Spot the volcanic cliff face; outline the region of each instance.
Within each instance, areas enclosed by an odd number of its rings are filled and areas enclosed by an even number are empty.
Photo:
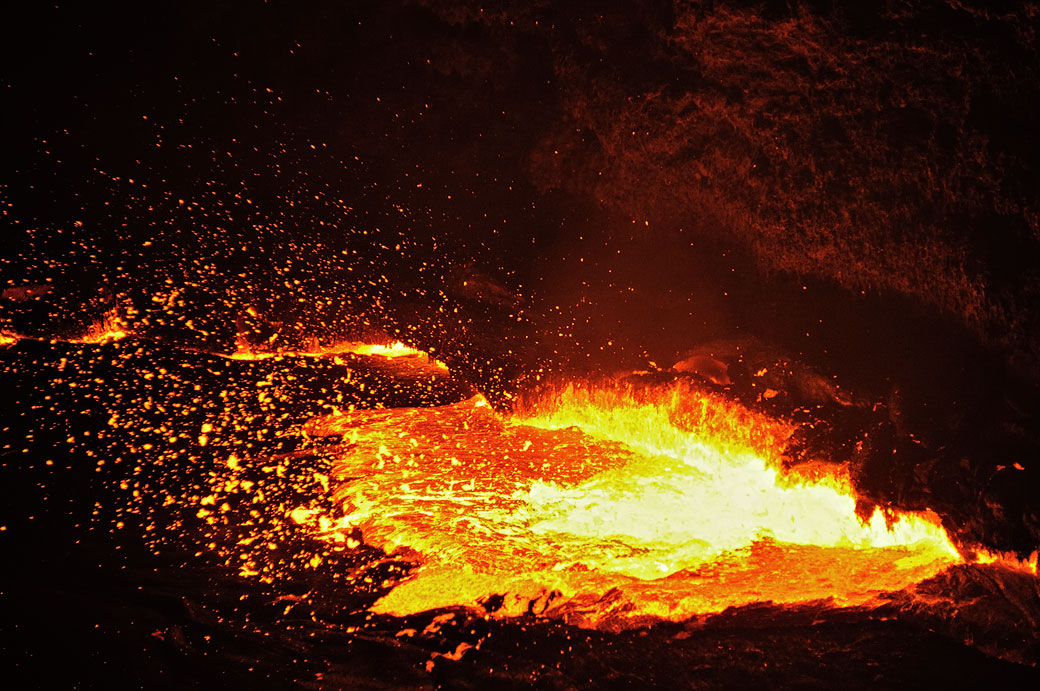
[[[1037,316],[1027,304],[1036,286],[1038,259],[1037,141],[1028,120],[1040,100],[1037,88],[1036,6],[1011,2],[998,9],[976,10],[948,2],[886,3],[866,11],[856,3],[643,3],[615,14],[591,16],[581,9],[551,15],[549,37],[561,117],[531,155],[534,181],[544,188],[558,188],[605,205],[651,230],[680,226],[695,237],[709,237],[746,251],[761,269],[822,279],[844,290],[904,294],[967,325],[983,342],[1007,349],[1017,366],[1035,377]]]

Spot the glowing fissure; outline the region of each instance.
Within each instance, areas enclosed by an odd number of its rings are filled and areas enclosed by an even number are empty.
[[[306,351],[277,351],[255,350],[245,343],[239,342],[237,350],[228,357],[239,360],[260,360],[285,356],[319,357],[347,355],[370,356],[378,356],[390,361],[410,361],[433,370],[448,371],[447,365],[433,358],[424,352],[413,348],[399,341],[375,344],[352,341],[338,343],[327,347],[316,347]]]
[[[962,560],[934,516],[898,515],[887,521],[880,513],[861,524],[848,483],[838,476],[798,477],[779,472],[779,455],[793,428],[718,396],[678,384],[666,389],[638,391],[622,386],[594,388],[570,387],[504,421],[479,398],[442,408],[350,412],[313,421],[312,432],[343,435],[345,444],[332,480],[347,515],[336,522],[310,513],[293,517],[340,544],[357,527],[367,543],[391,552],[402,548],[422,565],[376,604],[375,611],[404,614],[451,605],[476,606],[494,595],[506,595],[496,614],[505,616],[544,610],[589,626],[633,626],[647,617],[681,619],[755,601],[796,602],[831,598],[838,605],[863,604],[882,592],[902,589]]]
[[[65,341],[76,344],[89,344],[94,345],[107,343],[120,340],[130,335],[129,327],[116,311],[112,310],[102,318],[92,323],[82,335],[74,338],[36,337],[27,336],[11,332],[0,332],[0,346],[12,345],[20,340],[49,341]]]

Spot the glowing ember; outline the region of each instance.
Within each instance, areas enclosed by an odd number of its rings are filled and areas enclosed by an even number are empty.
[[[0,332],[0,346],[6,346],[11,345],[15,343],[19,340],[18,336],[4,332]]]
[[[789,476],[779,471],[779,456],[792,428],[711,394],[675,384],[671,389],[639,392],[625,388],[586,390],[573,387],[505,422],[479,398],[442,408],[355,412],[319,419],[310,426],[316,434],[342,433],[349,442],[336,470],[341,483],[335,494],[348,515],[337,523],[312,513],[293,516],[331,540],[342,542],[357,527],[368,543],[392,552],[400,548],[416,556],[423,566],[376,604],[377,611],[401,615],[449,605],[475,606],[495,595],[505,595],[499,615],[548,610],[589,625],[617,627],[636,624],[646,616],[678,619],[758,601],[793,602],[831,598],[841,606],[865,603],[881,592],[901,589],[962,560],[934,516],[874,514],[865,524],[858,519],[848,482],[836,476]]]

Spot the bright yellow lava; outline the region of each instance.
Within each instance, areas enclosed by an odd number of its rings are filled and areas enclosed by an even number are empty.
[[[848,484],[838,477],[783,475],[778,458],[793,428],[713,394],[677,384],[668,388],[570,387],[507,421],[496,416],[481,398],[446,407],[352,412],[313,421],[312,432],[345,436],[333,482],[348,516],[337,523],[314,515],[294,515],[332,540],[343,541],[351,528],[360,528],[366,542],[389,551],[404,550],[423,565],[376,604],[375,611],[401,615],[451,605],[475,606],[493,595],[504,595],[498,616],[544,611],[583,625],[615,628],[636,625],[648,618],[679,619],[763,600],[782,604],[832,598],[836,605],[863,604],[882,592],[902,589],[962,560],[935,517],[904,514],[887,521],[880,513],[861,523]]]
[[[417,350],[399,341],[387,344],[370,344],[355,342],[344,343],[334,347],[333,352],[340,353],[349,353],[361,355],[380,355],[389,358],[401,357],[428,356],[423,351]]]

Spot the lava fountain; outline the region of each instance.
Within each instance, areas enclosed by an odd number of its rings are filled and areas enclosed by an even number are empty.
[[[536,612],[590,627],[622,629],[662,619],[679,620],[755,602],[792,603],[825,600],[836,606],[864,605],[883,593],[905,588],[963,560],[934,514],[880,513],[861,519],[848,478],[822,462],[799,472],[783,470],[780,457],[795,426],[754,411],[683,379],[663,386],[626,383],[567,385],[502,417],[479,396],[447,407],[343,412],[311,421],[309,435],[344,438],[330,483],[344,514],[335,520],[312,509],[293,512],[293,518],[332,542],[343,543],[359,529],[366,543],[414,559],[420,566],[375,604],[374,611],[398,616],[452,605],[479,608],[500,617]]]

